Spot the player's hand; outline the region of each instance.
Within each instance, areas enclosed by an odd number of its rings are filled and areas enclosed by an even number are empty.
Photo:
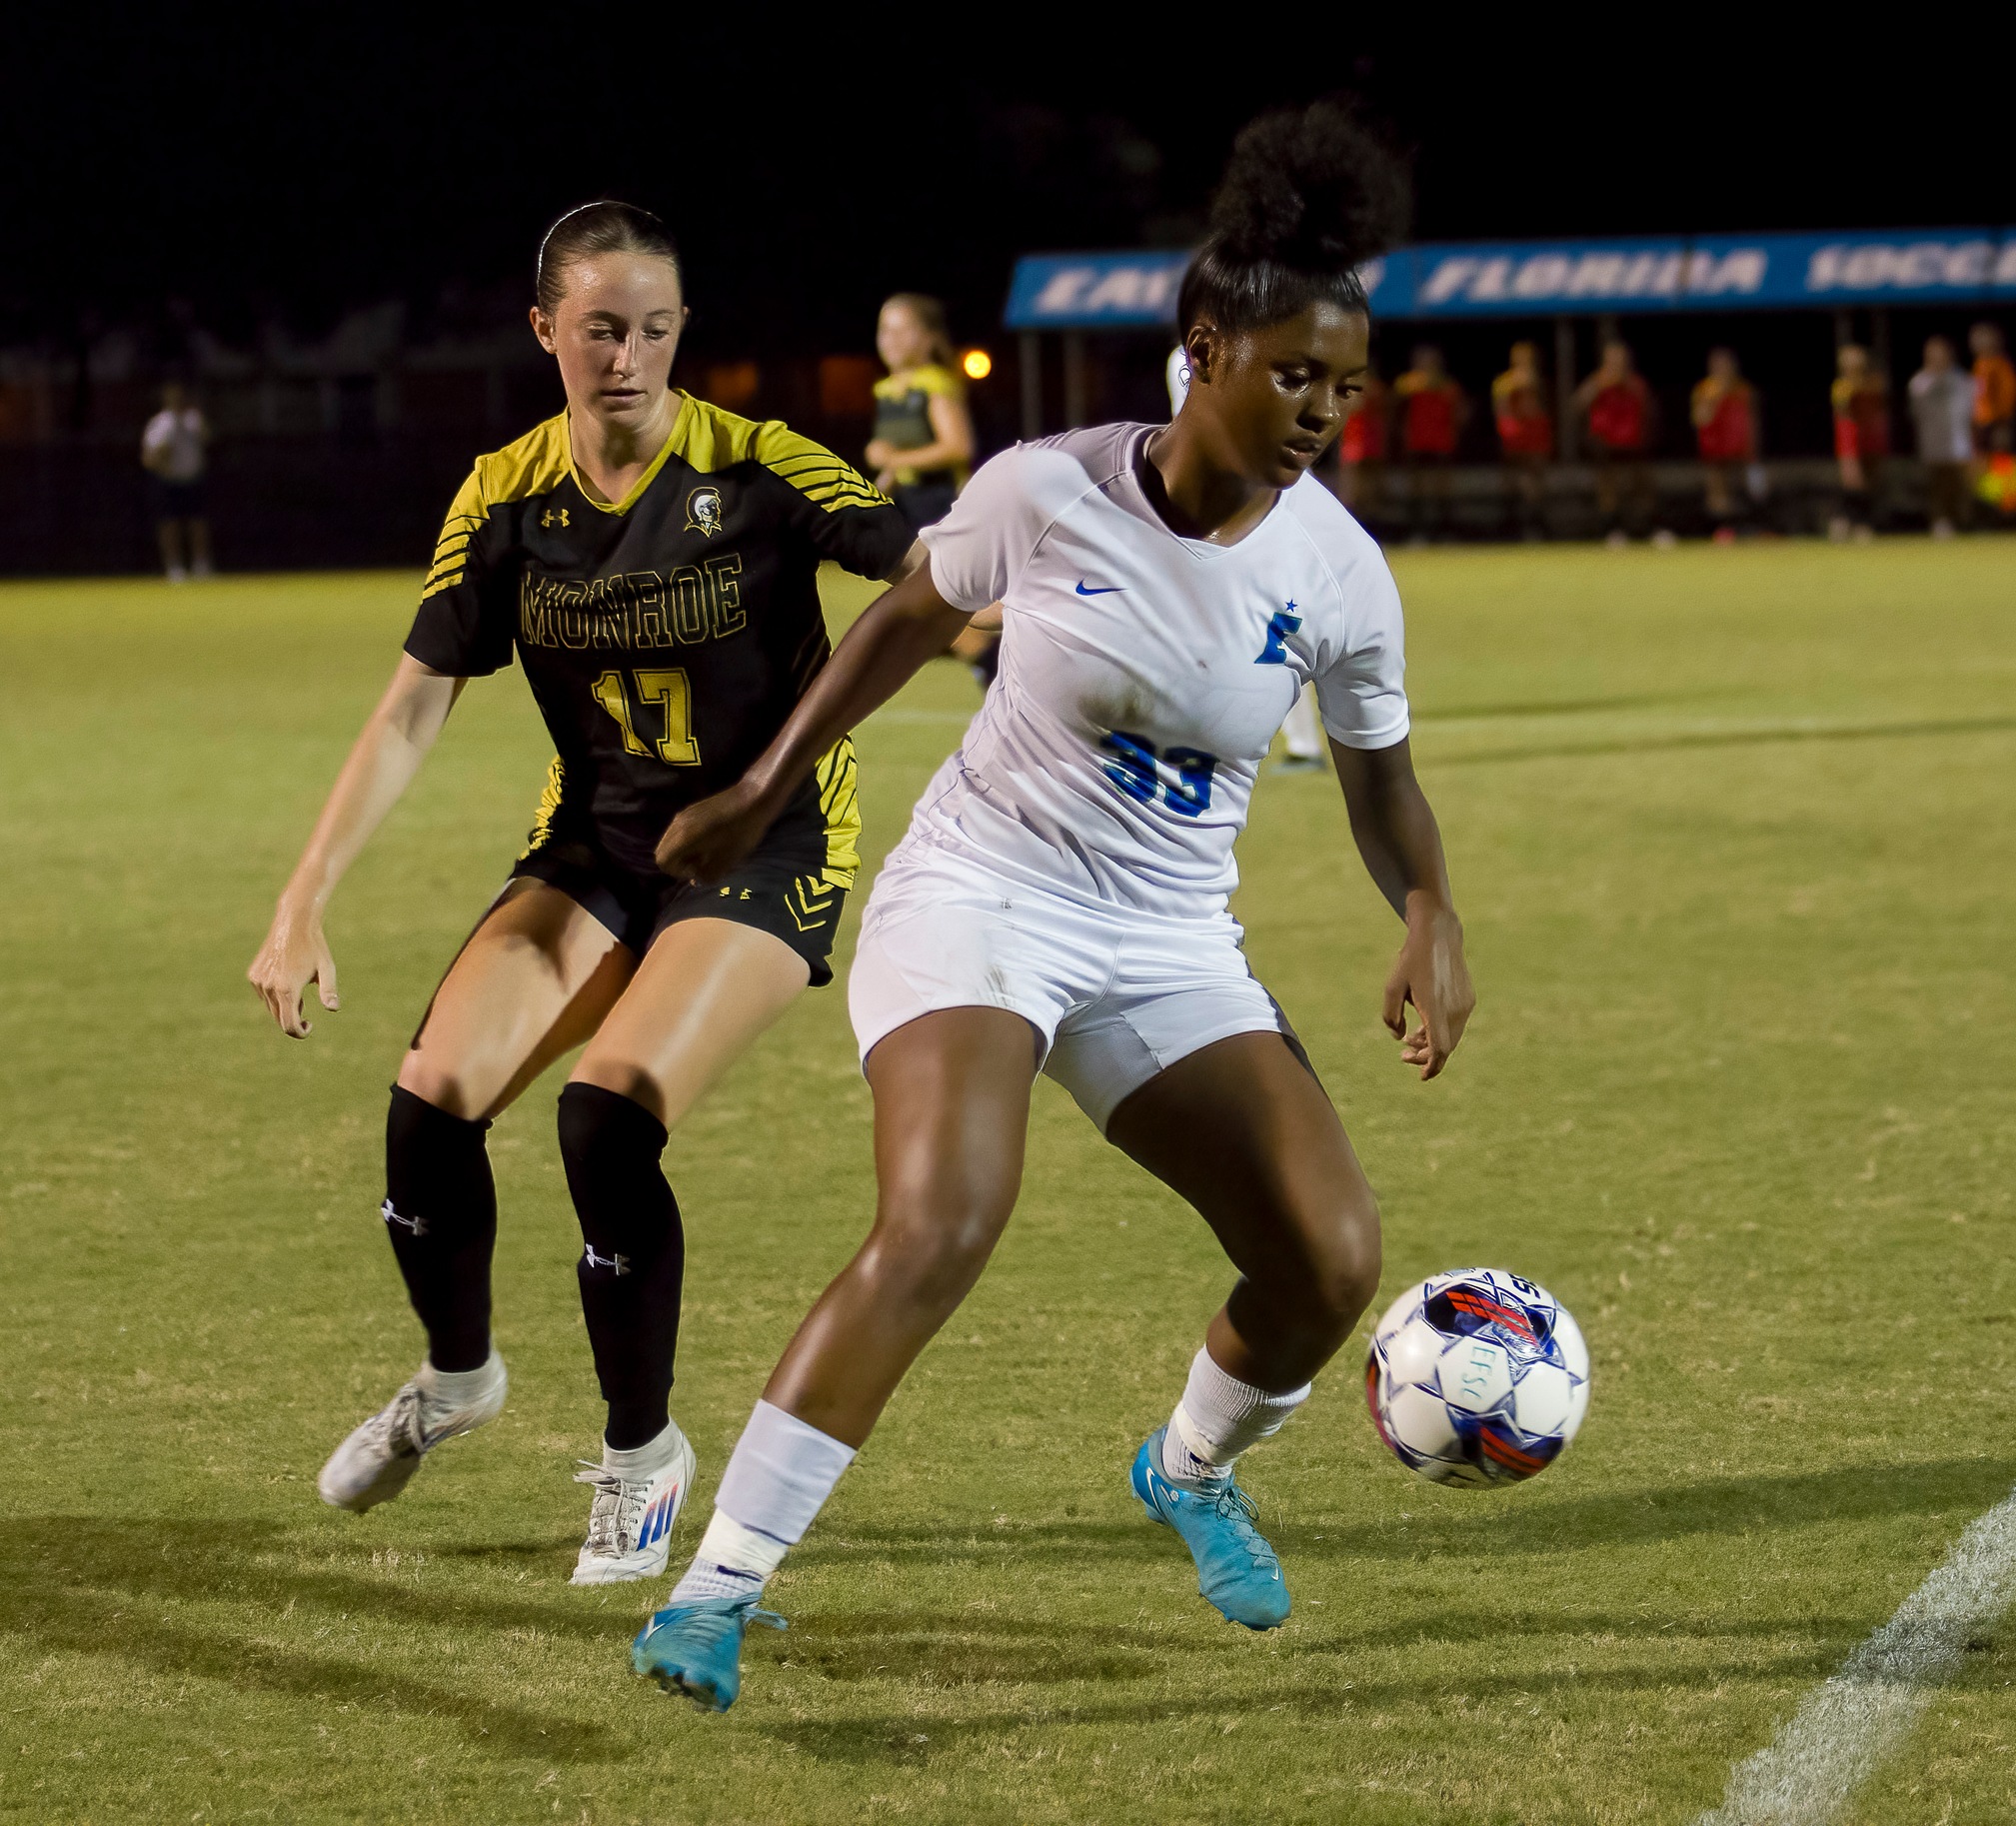
[[[305,990],[311,981],[317,985],[322,1006],[333,1012],[340,1007],[335,964],[323,931],[319,912],[294,908],[283,900],[264,943],[248,969],[247,976],[286,1035],[306,1038],[314,1024],[305,1018]]]
[[[707,884],[724,877],[755,848],[778,814],[744,779],[722,792],[681,810],[656,847],[655,856],[659,869],[676,880]]]
[[[1410,904],[1405,938],[1385,984],[1382,1015],[1386,1026],[1401,1043],[1401,1062],[1418,1067],[1423,1081],[1439,1074],[1458,1042],[1475,1004],[1475,994],[1463,953],[1461,924],[1447,907],[1427,906],[1417,913]],[[1417,1022],[1410,1031],[1404,1016],[1408,1003],[1416,1010]]]
[[[897,453],[893,444],[886,439],[876,438],[869,443],[864,453],[867,464],[877,472],[886,471],[894,465]]]

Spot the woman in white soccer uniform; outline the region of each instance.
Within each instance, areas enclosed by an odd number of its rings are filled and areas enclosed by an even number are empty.
[[[937,775],[874,888],[849,997],[875,1105],[880,1201],[873,1232],[801,1325],[735,1450],[695,1563],[633,1646],[637,1669],[715,1709],[735,1699],[741,1642],[766,1579],[804,1532],[910,1365],[979,1276],[1017,1196],[1032,1079],[1039,1069],[1063,1084],[1108,1138],[1197,1207],[1238,1271],[1167,1423],[1144,1442],[1132,1467],[1133,1492],[1191,1548],[1203,1594],[1234,1622],[1268,1629],[1289,1610],[1280,1568],[1232,1474],[1239,1453],[1281,1426],[1351,1329],[1379,1280],[1378,1211],[1341,1124],[1275,1004],[1249,970],[1227,900],[1254,775],[1300,684],[1313,682],[1362,859],[1406,925],[1383,1007],[1406,1062],[1432,1078],[1457,1042],[1473,1001],[1435,824],[1409,764],[1400,603],[1378,548],[1308,472],[1335,434],[1367,357],[1368,315],[1354,269],[1396,232],[1401,184],[1387,156],[1334,107],[1256,121],[1241,136],[1178,308],[1192,387],[1171,426],[1105,426],[1015,448],[986,465],[948,518],[926,533],[931,563],[868,610],[765,755],[737,786],[678,815],[658,853],[666,871],[704,882],[732,867],[821,752],[896,690],[990,602],[1005,604],[1002,672],[960,751]]]

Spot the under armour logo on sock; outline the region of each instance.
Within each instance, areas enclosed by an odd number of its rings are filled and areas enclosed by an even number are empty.
[[[399,1213],[395,1208],[391,1199],[387,1197],[381,1205],[381,1216],[388,1225],[397,1225],[407,1228],[413,1236],[418,1237],[428,1234],[426,1220],[419,1215],[410,1216]]]
[[[618,1277],[631,1272],[631,1257],[619,1252],[604,1256],[598,1254],[594,1245],[590,1243],[586,1248],[584,1260],[589,1268],[611,1268]]]

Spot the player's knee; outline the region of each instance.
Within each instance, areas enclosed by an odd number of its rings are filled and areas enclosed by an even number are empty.
[[[1340,1199],[1328,1196],[1318,1208],[1298,1211],[1288,1225],[1297,1242],[1279,1260],[1264,1289],[1269,1302],[1299,1327],[1321,1332],[1347,1331],[1376,1293],[1382,1266],[1378,1212],[1368,1188],[1358,1195]]]
[[[1347,1330],[1373,1299],[1379,1283],[1381,1258],[1376,1231],[1368,1238],[1352,1238],[1323,1253],[1316,1262],[1312,1280],[1313,1299],[1325,1317]]]
[[[387,1117],[386,1146],[388,1177],[394,1196],[414,1196],[418,1188],[465,1176],[470,1169],[484,1165],[487,1120],[465,1118],[400,1082],[393,1086]]]
[[[558,1101],[558,1129],[565,1173],[588,1250],[581,1262],[586,1274],[602,1259],[636,1258],[614,1271],[621,1273],[655,1257],[680,1235],[679,1209],[659,1162],[668,1139],[666,1127],[640,1103],[597,1084],[569,1082]]]
[[[487,1114],[488,1099],[465,1072],[446,1062],[432,1059],[422,1050],[410,1050],[404,1059],[396,1081],[398,1087],[443,1113],[464,1120],[479,1120]]]
[[[1014,1189],[967,1179],[890,1188],[879,1211],[873,1248],[877,1276],[915,1305],[948,1308],[957,1304],[984,1268],[1013,1206]]]
[[[564,1167],[578,1204],[605,1184],[629,1182],[641,1172],[655,1170],[668,1138],[664,1125],[640,1101],[599,1085],[574,1080],[564,1087],[558,1103],[557,1126]]]

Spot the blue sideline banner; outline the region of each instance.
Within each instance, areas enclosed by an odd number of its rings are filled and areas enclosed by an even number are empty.
[[[1143,328],[1174,323],[1178,288],[1191,255],[1186,251],[1021,256],[1016,262],[1003,322],[1009,329],[1056,329]]]
[[[1017,259],[1004,316],[1005,327],[1011,329],[1129,329],[1173,325],[1180,283],[1191,258],[1188,250],[1033,255]],[[1370,262],[1362,273],[1374,308],[1385,314],[1385,282],[1405,255]]]
[[[1405,248],[1367,266],[1363,275],[1375,312],[1396,320],[1983,302],[2016,298],[2016,232],[1968,229],[1615,239],[1601,241],[1433,244]],[[1177,251],[1026,256],[1017,261],[1004,322],[1011,329],[1129,329],[1171,325],[1188,253]]]

